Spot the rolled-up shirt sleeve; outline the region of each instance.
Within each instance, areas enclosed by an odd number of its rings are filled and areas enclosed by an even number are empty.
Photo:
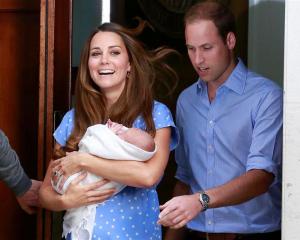
[[[272,173],[277,177],[279,173],[278,172],[280,168],[282,159],[282,137],[283,99],[282,92],[279,88],[268,93],[265,97],[261,99],[260,105],[255,113],[253,125],[254,125],[252,137],[252,141],[248,157],[247,166],[247,170],[256,169],[262,169],[268,172]]]

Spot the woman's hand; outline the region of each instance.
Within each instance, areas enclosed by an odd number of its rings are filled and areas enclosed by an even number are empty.
[[[86,177],[87,173],[86,172],[81,174],[71,182],[67,190],[62,196],[62,200],[64,204],[64,208],[66,209],[75,208],[82,206],[93,204],[101,203],[109,198],[114,194],[115,190],[114,188],[99,191],[98,188],[99,188],[109,182],[107,181],[109,180],[101,180],[94,183],[89,184],[85,185],[81,185],[80,182],[81,181]]]
[[[84,206],[84,205],[100,203],[104,201],[110,197],[115,193],[115,189],[110,189],[98,191],[98,187],[99,188],[107,183],[107,180],[102,180],[94,183],[88,184],[84,186],[79,184],[86,176],[86,172],[81,174],[70,183],[68,188],[63,195],[58,194],[53,188],[51,182],[52,170],[57,163],[53,163],[56,161],[51,161],[49,166],[44,180],[41,186],[39,193],[39,199],[42,206],[43,207],[53,211],[60,211],[65,210],[76,207]]]
[[[54,161],[52,165],[52,180],[55,186],[59,182],[62,187],[68,177],[78,172],[82,171],[82,169],[80,165],[81,160],[85,157],[84,153],[83,153],[75,151],[73,152],[66,153],[66,156],[61,158]]]

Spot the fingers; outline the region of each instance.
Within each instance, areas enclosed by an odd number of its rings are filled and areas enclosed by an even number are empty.
[[[21,207],[27,214],[31,215],[35,213],[36,213],[37,209],[33,207],[25,206],[21,206]]]
[[[74,186],[73,190],[69,190],[71,189],[69,187],[63,196],[62,194],[63,198],[64,198],[68,199],[67,208],[71,208],[83,206],[88,205],[101,203],[108,199],[109,198],[115,193],[115,188],[102,190],[94,189],[90,190],[91,186]],[[93,187],[98,187],[99,186],[95,185]]]
[[[87,173],[88,172],[84,171],[83,172],[78,175],[80,176],[78,176],[73,180],[71,182],[72,184],[76,184],[76,185],[80,183],[78,182],[81,182],[85,177],[86,179]]]
[[[53,161],[53,163],[51,167],[52,167],[52,177],[53,181],[57,181],[60,177],[60,176],[64,174],[63,170],[61,168],[61,160],[55,160],[57,161]]]
[[[88,191],[89,190],[94,190],[98,189],[103,186],[109,182],[110,181],[106,179],[102,179],[102,180],[97,181],[94,183],[93,183],[86,185]]]
[[[60,172],[58,171],[54,171],[53,173],[52,171],[51,181],[53,185],[58,187],[59,188],[63,185],[66,179],[64,175]]]
[[[87,200],[87,205],[94,204],[102,203],[103,202],[109,198],[114,194],[115,190],[113,189],[109,190],[106,190],[102,192],[98,191],[94,191],[90,193],[93,196],[89,196]]]
[[[178,229],[184,227],[187,223],[189,221],[185,220],[180,221],[179,223],[172,226],[169,227],[173,229]]]
[[[54,168],[58,166],[61,162],[61,160],[59,159],[55,160],[50,162],[52,163],[50,163],[52,168]]]
[[[184,203],[181,199],[183,198],[181,197],[175,197],[167,202],[161,206],[160,205],[161,212],[159,215],[159,220],[157,223],[162,225],[165,226],[173,228],[178,228],[185,225],[187,221],[188,217],[188,211],[190,211],[186,207]]]
[[[180,228],[184,226],[188,222],[199,214],[201,210],[201,205],[199,201],[198,200],[198,196],[194,194],[190,195],[186,195],[175,197],[160,207],[162,211],[159,216],[159,219],[158,224],[159,224],[173,228]]]
[[[103,189],[98,189],[110,181],[103,179],[101,180],[82,187],[84,187],[86,192],[85,193],[87,198],[86,203],[87,204],[91,204],[100,203],[106,200],[112,196],[115,192],[116,190],[115,188]]]
[[[107,198],[111,196],[115,193],[115,189],[113,188],[109,189],[107,189],[99,191],[100,190],[89,190],[86,194],[90,201],[92,200],[90,199],[97,198]]]
[[[162,225],[165,226],[170,226],[168,227],[174,226],[174,225],[179,223],[180,222],[185,218],[183,213],[177,209],[172,210],[174,211],[168,211],[168,214],[164,214],[163,216],[159,216],[159,219],[157,223]]]
[[[165,204],[159,206],[161,210],[162,210],[168,206],[173,199],[170,200],[166,202],[165,203]]]
[[[107,125],[110,129],[111,127],[113,122],[109,119],[108,118]]]
[[[110,121],[109,123],[108,121],[108,128],[116,134],[118,134],[118,132],[122,132],[123,125],[121,124]]]
[[[176,204],[172,204],[171,200],[167,202],[164,205],[160,206],[161,211],[162,210],[160,214],[159,213],[159,218],[162,218],[169,214],[171,212],[176,210],[177,209],[177,205]]]
[[[37,192],[40,188],[42,184],[42,181],[38,181],[38,180],[31,179],[32,183],[32,185],[31,189]]]
[[[17,197],[17,202],[18,200],[19,205],[26,213],[30,214],[34,214],[36,211],[36,207],[34,206],[38,206],[38,202],[37,195],[32,193],[28,191],[26,194],[21,197]]]
[[[57,170],[53,171],[52,176],[53,174],[53,177],[61,178],[59,177],[63,175],[63,171],[60,169],[61,170]]]

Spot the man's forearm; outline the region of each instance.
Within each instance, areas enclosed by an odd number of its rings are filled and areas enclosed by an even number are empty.
[[[220,207],[233,205],[240,204],[260,195],[267,191],[274,179],[274,175],[263,170],[254,169],[227,183],[218,187],[206,190],[206,193],[210,196],[209,208],[216,208]]]

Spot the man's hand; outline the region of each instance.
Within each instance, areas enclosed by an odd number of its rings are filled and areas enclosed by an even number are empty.
[[[160,207],[162,211],[159,216],[159,219],[158,224],[160,224],[166,227],[174,228],[175,229],[180,228],[186,225],[186,223],[193,219],[196,215],[197,216],[202,209],[203,208],[198,198],[199,193],[191,195],[186,195],[175,197],[170,200]]]
[[[40,187],[42,183],[41,181],[31,180],[32,181],[32,185],[28,191],[26,192],[21,196],[17,197],[17,200],[20,206],[23,210],[29,214],[32,214],[36,212],[36,207],[40,207],[39,201],[38,198],[38,194]]]

